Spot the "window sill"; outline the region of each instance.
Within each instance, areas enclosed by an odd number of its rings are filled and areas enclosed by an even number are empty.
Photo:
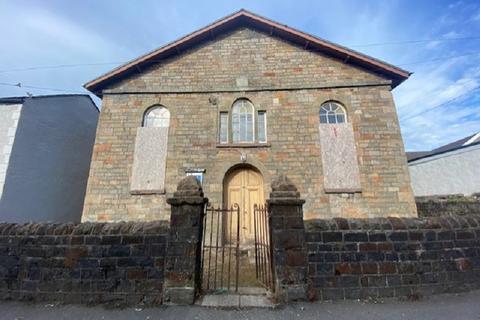
[[[131,190],[130,193],[130,195],[165,195],[166,193],[166,191],[164,190]]]
[[[343,189],[324,189],[325,193],[329,194],[333,194],[350,193],[360,193],[363,191],[359,188],[345,188]]]
[[[271,147],[271,144],[269,143],[231,143],[227,144],[218,144],[217,143],[216,148],[266,148]]]

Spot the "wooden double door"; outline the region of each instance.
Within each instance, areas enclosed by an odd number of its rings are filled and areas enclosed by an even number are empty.
[[[240,210],[240,216],[238,220],[231,215],[225,222],[228,226],[233,224],[233,228],[224,228],[227,232],[226,239],[229,239],[229,233],[236,229],[237,221],[240,221],[239,236],[240,234],[240,244],[243,246],[253,245],[255,236],[254,225],[254,205],[263,205],[265,200],[264,197],[264,189],[263,178],[260,172],[253,168],[238,168],[229,173],[225,178],[224,187],[224,202],[229,208],[238,203]]]

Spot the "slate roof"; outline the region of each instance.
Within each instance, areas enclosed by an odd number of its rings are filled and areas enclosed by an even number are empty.
[[[406,152],[408,162],[440,154],[467,147],[473,145],[480,144],[480,131],[471,135],[439,147],[430,151]]]
[[[397,86],[412,74],[400,68],[356,51],[284,25],[242,9],[211,24],[162,47],[129,62],[85,84],[84,87],[100,97],[103,88],[124,78],[133,73],[141,72],[144,68],[182,52],[200,43],[211,40],[217,35],[239,27],[246,26],[268,33],[273,36],[279,37],[295,44],[329,55],[346,63],[356,65],[381,75],[392,81],[392,87]]]
[[[25,100],[28,97],[24,96],[21,96],[23,97],[0,97],[0,104],[22,104]]]
[[[92,99],[90,95],[86,94],[56,94],[54,95],[44,95],[30,96],[32,97],[27,96],[7,97],[0,97],[0,105],[3,104],[22,104],[24,103],[26,99],[31,99],[54,98],[60,97],[81,98],[88,98],[93,107],[99,112],[98,108]]]

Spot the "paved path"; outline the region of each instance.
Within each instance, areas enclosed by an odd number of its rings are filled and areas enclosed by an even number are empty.
[[[370,320],[385,319],[418,319],[425,320],[436,319],[461,320],[480,319],[480,290],[468,293],[435,296],[412,302],[406,302],[395,300],[386,300],[378,303],[353,301],[305,303],[293,304],[276,310],[262,309],[225,310],[194,306],[190,307],[169,307],[138,309],[133,308],[121,309],[105,309],[101,307],[67,306],[56,306],[41,304],[28,304],[16,302],[0,302],[0,319],[20,320],[35,319],[41,320],[60,319],[74,320],[79,319],[110,319],[115,320],[138,319],[146,320],[163,319],[211,320],[232,319],[270,320],[309,319],[323,320],[336,319],[366,319]]]

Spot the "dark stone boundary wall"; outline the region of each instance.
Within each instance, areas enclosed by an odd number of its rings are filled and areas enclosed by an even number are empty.
[[[417,210],[419,217],[445,216],[452,215],[463,215],[480,214],[480,194],[475,194],[471,196],[456,195],[438,196],[415,197]]]
[[[44,301],[66,303],[129,305],[139,304],[154,305],[162,303],[164,276],[164,261],[169,223],[159,222],[147,223],[115,223],[109,224],[95,223],[73,224],[0,224],[0,299],[6,299],[30,301]]]
[[[457,292],[480,288],[480,214],[469,216],[458,216],[402,219],[398,218],[351,220],[342,219],[306,221],[306,237],[308,253],[308,276],[310,288],[308,294],[310,299],[334,300],[339,299],[359,299],[385,297],[419,296],[447,292]]]

